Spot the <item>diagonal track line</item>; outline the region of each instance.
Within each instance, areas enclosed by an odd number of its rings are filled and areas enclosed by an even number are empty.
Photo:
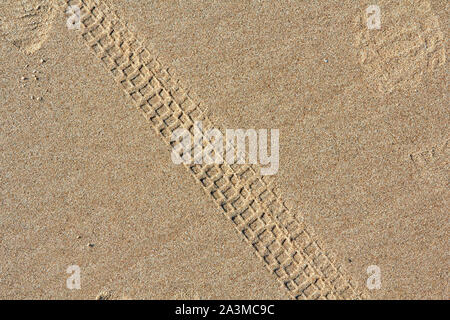
[[[271,177],[261,176],[257,165],[238,165],[221,164],[191,164],[185,166],[239,232],[252,247],[267,269],[275,275],[293,299],[359,299],[363,297],[343,271],[324,249],[312,232],[285,204],[281,195],[273,185]],[[187,88],[174,78],[173,73],[163,66],[157,56],[149,52],[127,28],[121,20],[103,1],[93,0],[58,0],[58,5],[63,11],[69,5],[79,5],[82,13],[82,24],[81,35],[87,46],[91,48],[116,81],[131,98],[159,136],[171,147],[171,133],[178,128],[187,128],[193,139],[195,122],[202,122],[204,128],[196,128],[203,133],[214,127],[202,106]],[[203,148],[210,142],[203,140]]]

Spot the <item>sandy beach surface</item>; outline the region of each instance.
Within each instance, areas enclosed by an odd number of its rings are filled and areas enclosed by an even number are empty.
[[[449,119],[447,74],[448,2],[442,0],[245,1],[14,0],[0,6],[0,299],[449,299]],[[200,120],[206,129],[279,129],[279,167],[275,175],[261,175],[261,164],[174,164],[170,134],[177,128],[191,129]],[[366,8],[376,4],[381,10],[381,29],[368,29]],[[370,287],[370,269],[379,271],[379,287]],[[79,288],[69,287],[75,268],[80,274]],[[68,26],[76,18],[79,7],[80,29]]]

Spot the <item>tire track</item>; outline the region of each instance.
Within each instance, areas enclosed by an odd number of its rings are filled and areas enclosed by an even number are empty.
[[[294,299],[357,299],[363,297],[329,253],[325,251],[313,232],[292,213],[273,184],[273,177],[261,176],[257,165],[232,165],[224,164],[199,164],[185,165],[188,170],[240,233],[255,250],[256,255],[262,260],[266,268],[275,275]],[[175,79],[173,71],[162,66],[160,58],[148,51],[127,28],[117,15],[103,1],[91,0],[59,0],[58,5],[62,11],[69,5],[79,5],[82,13],[82,25],[81,34],[86,45],[92,49],[105,67],[109,70],[117,82],[133,100],[135,105],[151,124],[153,128],[169,146],[173,145],[170,140],[173,131],[181,127],[188,129],[193,139],[195,122],[201,121],[204,128],[197,128],[203,133],[214,127],[207,116],[204,108],[193,94],[180,81]],[[203,139],[202,143],[204,148],[209,143]]]

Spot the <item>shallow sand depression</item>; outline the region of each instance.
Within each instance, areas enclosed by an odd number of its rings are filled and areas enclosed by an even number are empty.
[[[30,54],[34,52],[40,48],[43,42],[47,39],[49,30],[51,27],[55,17],[55,10],[50,0],[13,0],[11,1],[3,1],[0,4],[0,11],[2,14],[0,17],[0,38],[4,38],[25,53]]]
[[[448,298],[448,178],[449,142],[446,73],[446,1],[377,0],[382,16],[380,30],[367,30],[366,7],[373,4],[371,0],[309,1],[176,1],[102,0],[16,1],[0,4],[0,237],[0,298],[66,299],[362,299]],[[264,161],[174,162],[170,155],[175,150],[171,135],[180,127],[191,142],[202,140],[202,135],[217,129],[217,137],[225,137],[229,129],[256,132],[277,132],[277,159],[274,174],[264,175]],[[68,27],[67,5],[79,6],[82,16],[80,30]],[[381,274],[380,282],[372,288],[367,281],[373,272]],[[81,279],[67,285],[77,272]]]

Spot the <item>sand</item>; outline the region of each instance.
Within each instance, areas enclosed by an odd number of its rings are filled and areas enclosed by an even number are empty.
[[[448,110],[446,73],[448,9],[446,1],[265,1],[186,1],[179,3],[160,1],[14,1],[16,6],[0,4],[1,81],[0,236],[0,297],[8,299],[337,299],[448,299]],[[206,128],[280,129],[280,166],[276,176],[262,176],[259,165],[175,165],[171,160],[170,134],[177,126],[192,128],[194,121],[202,121]],[[377,3],[382,9],[382,29],[367,30],[364,13],[368,5]],[[66,5],[79,5],[83,17],[80,31],[67,28]],[[67,289],[68,266],[77,265],[81,271],[81,289]],[[369,290],[367,267],[377,265],[381,272],[381,288]]]

